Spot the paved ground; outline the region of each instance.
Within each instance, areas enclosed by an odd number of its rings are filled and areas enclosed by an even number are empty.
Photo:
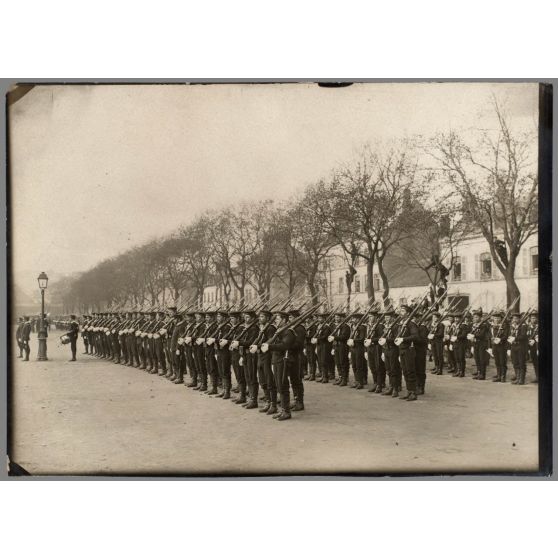
[[[117,365],[80,353],[78,362],[68,362],[69,348],[56,346],[57,333],[53,331],[49,340],[49,362],[15,360],[13,371],[13,438],[12,459],[33,474],[133,473],[137,474],[274,473],[349,472],[362,473],[494,471],[526,471],[538,468],[537,385],[518,386],[428,374],[427,395],[412,403],[327,384],[305,383],[307,411],[293,414],[293,420],[278,423],[270,417],[200,393],[136,369]],[[36,340],[32,339],[32,359],[36,357]]]

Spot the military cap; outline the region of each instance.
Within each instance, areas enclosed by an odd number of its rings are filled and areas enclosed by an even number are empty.
[[[512,317],[516,317],[520,318],[522,315],[522,313],[520,312],[513,312],[512,315]]]
[[[436,317],[440,318],[440,313],[437,311],[433,312],[431,315],[432,317],[436,316]]]
[[[530,312],[529,313],[529,317],[538,317],[538,311],[534,310]]]
[[[243,314],[247,314],[253,317],[257,316],[256,315],[256,312],[252,309],[245,309],[240,312]]]
[[[222,309],[221,309],[217,311],[217,314],[223,316],[223,317],[227,317],[229,314],[230,313],[226,311],[228,310]]]
[[[493,313],[493,317],[497,317],[502,318],[504,317],[504,312],[500,311],[497,311]]]
[[[395,310],[391,308],[388,308],[384,310],[383,313],[384,316],[393,316],[396,314]]]
[[[346,313],[342,311],[337,311],[336,313],[335,311],[335,316],[341,317],[345,317],[346,315]]]
[[[354,318],[358,319],[363,317],[364,314],[361,312],[354,312],[351,317]]]
[[[202,313],[206,316],[215,316],[217,312],[213,310],[208,310]]]
[[[288,309],[288,314],[292,317],[299,317],[300,315],[300,311],[297,309],[290,309],[289,311]]]
[[[405,310],[410,313],[411,311],[412,313],[412,307],[410,305],[406,304],[402,304],[401,306],[400,304],[400,308]]]
[[[288,317],[289,315],[289,311],[280,309],[273,312],[274,315],[279,315],[283,317]]]
[[[372,309],[369,313],[369,315],[379,315],[380,312],[378,308],[376,308]]]
[[[25,315],[27,316],[24,316],[25,321],[26,320],[29,320],[30,319],[29,316]]]
[[[231,311],[227,314],[231,317],[239,318],[241,316],[241,312],[239,311]]]
[[[462,317],[463,315],[463,313],[458,311],[453,311],[448,314],[449,317],[458,318]]]
[[[269,317],[273,314],[272,313],[269,309],[261,308],[258,313],[261,314],[265,315],[265,316]]]
[[[172,312],[176,312],[177,311],[177,307],[175,306],[170,306],[169,305],[168,310]]]
[[[482,316],[483,314],[482,309],[475,309],[477,310],[473,310],[472,313],[473,316],[477,315],[478,316]]]

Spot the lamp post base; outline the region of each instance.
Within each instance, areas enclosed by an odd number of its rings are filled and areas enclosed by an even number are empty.
[[[38,338],[38,352],[37,361],[48,361],[47,354],[47,341],[46,332],[40,332]]]

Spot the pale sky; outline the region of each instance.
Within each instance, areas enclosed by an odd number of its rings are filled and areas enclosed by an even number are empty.
[[[343,88],[322,88],[312,84],[265,85],[163,85],[37,86],[10,109],[13,243],[14,280],[28,293],[36,289],[36,276],[43,270],[55,275],[88,269],[106,257],[114,256],[155,236],[166,234],[195,218],[202,211],[241,200],[289,197],[308,183],[328,175],[331,168],[350,158],[362,144],[417,134],[428,135],[453,128],[496,127],[489,104],[493,94],[506,103],[515,129],[537,129],[538,86],[534,84],[358,84]]]

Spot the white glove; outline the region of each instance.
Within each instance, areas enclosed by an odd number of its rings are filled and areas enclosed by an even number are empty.
[[[492,339],[493,343],[497,345],[500,344],[501,340],[501,339],[496,337]]]
[[[403,339],[399,337],[394,340],[395,345],[398,346],[403,342]]]
[[[532,346],[535,344],[535,340],[531,339],[530,341],[529,339],[529,345]]]
[[[139,337],[141,333],[140,331],[136,331],[135,334],[136,337]]]
[[[175,353],[176,355],[180,355],[180,350],[177,349]]]
[[[331,353],[332,356],[335,355],[335,349],[333,349],[332,348]]]
[[[105,332],[106,336],[110,336],[110,331],[106,331],[108,332]]]
[[[240,357],[239,360],[239,366],[243,366],[244,362],[244,361],[243,357]]]
[[[317,344],[317,338],[312,338],[311,341],[312,344]]]
[[[229,341],[225,339],[221,339],[219,342],[219,344],[220,348],[221,348],[225,347],[228,342]]]
[[[382,338],[384,337],[380,338],[379,337],[378,343],[380,346],[384,346],[386,343],[386,338]]]
[[[536,342],[538,343],[539,342],[539,338],[538,333],[535,337]]]
[[[148,333],[147,336],[150,340],[151,339],[153,338],[153,334],[152,333]]]
[[[428,350],[431,350],[432,349],[432,345],[429,343],[427,346]]]
[[[454,342],[457,341],[457,336],[451,336],[450,339],[450,341]]]
[[[430,333],[431,334],[427,334],[429,335],[427,336],[429,340],[435,339],[434,338],[434,334]]]
[[[191,344],[192,340],[192,337],[190,336],[188,336],[184,338],[184,342],[187,344]]]
[[[184,340],[181,336],[177,341],[178,345],[182,345],[184,344]]]
[[[141,336],[142,338],[146,338],[148,334],[146,333],[142,333]]]
[[[365,351],[364,356],[365,360],[368,361],[368,353],[366,352]]]
[[[303,349],[303,354],[306,355],[307,353],[306,348]]]
[[[231,349],[237,349],[235,348],[239,347],[239,341],[235,340],[233,341],[232,341],[230,345]]]
[[[490,347],[486,352],[492,357],[494,357],[493,351]]]
[[[508,336],[507,342],[511,344],[515,341],[515,337],[514,336],[510,336],[509,338]]]
[[[249,347],[249,351],[252,355],[253,354],[257,352],[257,345],[252,345]]]
[[[385,361],[385,356],[382,352],[381,357],[381,359],[384,363]]]
[[[347,340],[347,344],[349,347],[353,347],[354,345],[354,341],[353,339],[349,339]]]
[[[453,346],[451,343],[448,348],[449,350],[450,351],[454,352],[453,351]]]
[[[511,350],[507,350],[507,356],[511,357]]]
[[[215,342],[215,338],[211,337],[206,339],[206,343],[207,345],[211,345]]]
[[[268,343],[264,343],[261,345],[261,349],[262,353],[267,353],[269,349],[269,345]]]
[[[366,347],[370,347],[371,343],[371,339],[365,339],[364,342],[364,346]]]
[[[444,335],[444,341],[448,341],[450,338],[450,336],[448,335]]]
[[[161,335],[165,335],[167,332],[167,330],[163,328],[159,330],[159,334]]]
[[[328,336],[328,342],[333,342],[334,340],[334,336],[330,336],[332,335]]]
[[[155,339],[159,339],[160,337],[160,335],[156,333],[154,335],[153,333],[153,338]]]
[[[200,345],[204,342],[204,338],[197,338],[196,340],[196,344],[199,345]]]
[[[124,333],[123,329],[122,331],[121,329],[118,333],[119,336],[122,336]]]
[[[471,341],[473,341],[475,338],[474,334],[469,333],[468,335],[467,333],[467,339]]]

